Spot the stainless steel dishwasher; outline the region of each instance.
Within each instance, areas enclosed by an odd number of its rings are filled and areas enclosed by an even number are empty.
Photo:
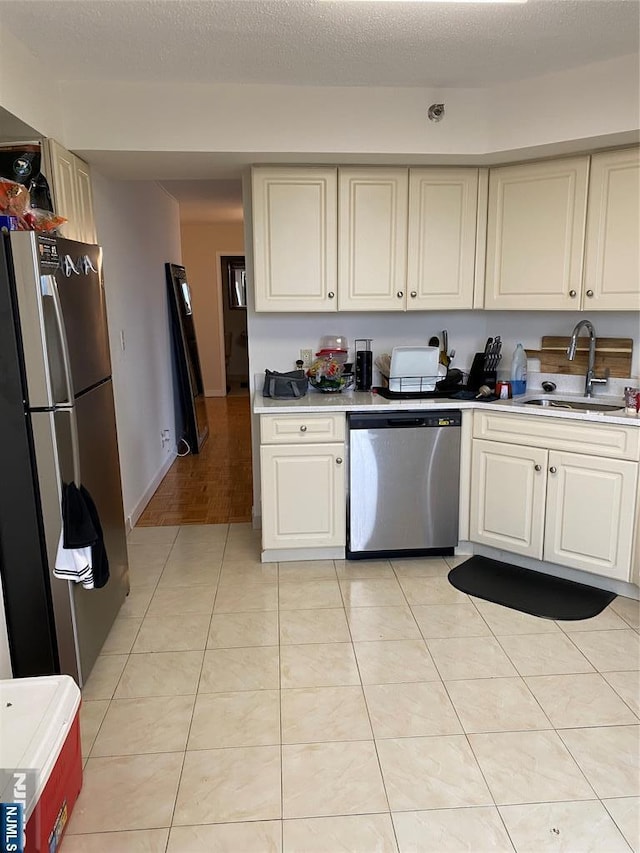
[[[458,541],[458,518],[461,412],[457,410],[423,411],[388,414],[378,412],[349,415],[349,468],[347,558],[352,559],[376,556],[436,554],[451,554]]]

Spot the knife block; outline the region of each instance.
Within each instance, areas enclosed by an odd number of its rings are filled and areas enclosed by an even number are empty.
[[[486,371],[484,367],[485,359],[485,352],[477,352],[474,356],[467,383],[467,388],[472,391],[476,391],[484,384],[494,389],[496,381],[497,375],[496,370]]]

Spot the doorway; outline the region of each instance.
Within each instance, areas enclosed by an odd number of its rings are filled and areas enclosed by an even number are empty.
[[[226,395],[249,395],[249,371],[246,293],[246,280],[245,259],[243,255],[224,255],[220,257],[222,294],[224,347],[226,382]]]

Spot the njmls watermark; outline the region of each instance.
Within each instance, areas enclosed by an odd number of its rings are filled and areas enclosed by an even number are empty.
[[[36,772],[31,769],[0,769],[0,790],[2,802],[0,802],[0,853],[24,853],[26,843],[25,832],[25,820],[27,804],[33,796],[36,789]]]

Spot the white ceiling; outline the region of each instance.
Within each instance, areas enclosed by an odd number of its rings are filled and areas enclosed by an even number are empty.
[[[483,87],[563,70],[638,52],[640,41],[640,0],[529,0],[524,4],[381,2],[354,2],[315,0],[0,0],[0,22],[50,68],[51,80],[152,81],[160,82],[277,84],[303,86]],[[162,172],[181,179],[162,183],[180,202],[183,221],[210,221],[242,218],[240,171],[243,161],[236,155],[193,154],[92,151],[91,163],[122,178],[144,179],[156,160],[162,160]],[[207,161],[206,175],[224,180],[193,181],[188,179],[202,171],[202,159]],[[27,130],[16,125],[11,130],[18,135]]]
[[[527,78],[636,52],[640,36],[640,3],[636,0],[530,0],[525,4],[382,2],[328,2],[317,0],[54,0],[0,0],[1,23],[51,68],[51,77],[59,79],[285,84],[317,86],[407,86],[478,87]]]

